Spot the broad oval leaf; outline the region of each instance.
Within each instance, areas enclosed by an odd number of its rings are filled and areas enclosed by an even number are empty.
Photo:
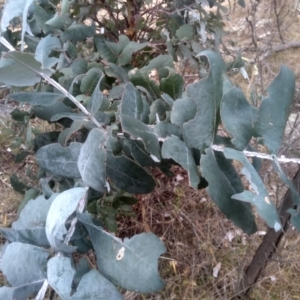
[[[154,130],[155,134],[160,138],[165,138],[173,135],[182,138],[182,131],[180,127],[174,124],[166,122],[160,122],[155,125]]]
[[[154,69],[157,70],[159,78],[159,81],[160,79],[168,77],[169,73],[169,71],[164,67],[168,67],[173,68],[174,66],[173,60],[172,56],[168,55],[159,55],[150,61],[148,65],[140,69],[141,74],[142,73],[146,73],[148,75],[149,72]]]
[[[132,117],[136,119],[139,119],[143,106],[141,97],[138,97],[137,91],[133,85],[132,83],[127,83],[124,88],[123,94],[122,94],[120,110],[121,114],[127,115]]]
[[[238,151],[233,149],[225,148],[224,151],[224,155],[229,159],[233,159],[238,161],[242,163],[244,167],[241,171],[245,176],[250,183],[252,188],[253,188],[254,192],[248,191],[244,191],[240,193],[233,195],[232,198],[235,199],[253,204],[256,208],[258,213],[265,221],[269,227],[274,228],[275,231],[279,231],[282,227],[280,219],[277,212],[276,208],[269,198],[268,192],[261,179],[259,175],[253,166],[241,151]]]
[[[129,78],[127,70],[125,68],[117,66],[116,64],[109,62],[107,67],[105,67],[105,73],[110,77],[117,78],[123,83],[125,83],[129,81]]]
[[[169,76],[166,78],[164,78],[161,80],[160,87],[161,92],[163,92],[167,94],[173,98],[174,99],[176,99],[182,96],[182,94],[184,86],[184,81],[181,75],[175,73],[175,70],[168,68],[169,70]]]
[[[263,99],[258,111],[258,118],[254,127],[255,135],[260,138],[260,141],[266,145],[270,153],[277,153],[281,145],[282,140],[289,113],[289,110],[294,98],[295,86],[295,75],[292,70],[285,66],[281,66],[280,72],[277,76],[271,83],[267,89],[268,96]]]
[[[97,128],[95,128],[90,131],[86,141],[81,148],[79,157],[77,165],[83,181],[85,185],[91,187],[97,191],[104,193],[108,192],[107,191],[106,186],[106,168],[105,164],[106,158],[106,151],[104,147],[104,143],[106,142],[106,137],[104,131]]]
[[[100,53],[101,57],[109,62],[116,63],[118,57],[119,51],[119,45],[116,43],[110,42],[105,40],[104,36],[98,35],[94,37],[94,39],[97,50]]]
[[[52,105],[48,106],[42,105],[36,105],[32,106],[32,110],[36,117],[37,117],[40,119],[50,121],[52,117],[58,113],[71,113],[72,109],[61,101],[57,101]]]
[[[123,147],[124,152],[128,146],[130,150],[130,154],[127,154],[132,156],[136,162],[137,162],[142,166],[155,166],[158,164],[157,163],[153,161],[149,154],[145,149],[143,142],[138,140],[126,139],[124,142]]]
[[[45,229],[46,231],[46,235],[51,246],[55,251],[60,252],[64,252],[68,253],[76,251],[76,247],[68,245],[64,243],[65,237],[68,232],[66,228],[66,223],[68,219],[76,210],[80,202],[84,197],[86,193],[86,188],[72,188],[61,193],[55,198],[49,210],[48,215],[46,221],[46,225]]]
[[[173,136],[168,138],[164,141],[162,149],[162,157],[168,159],[172,159],[179,163],[183,168],[187,170],[189,178],[189,183],[193,188],[198,189],[198,185],[200,182],[200,176],[199,171],[194,159],[191,151],[182,140],[175,136]]]
[[[159,256],[165,252],[166,248],[159,238],[152,233],[145,233],[136,235],[129,239],[122,240],[107,232],[104,229],[93,224],[91,216],[86,214],[82,214],[77,218],[82,222],[89,232],[90,238],[97,255],[97,264],[99,269],[103,275],[117,285],[128,290],[137,291],[143,293],[148,293],[160,291],[164,286],[164,282],[159,276],[157,268]]]
[[[206,56],[210,65],[210,69],[208,77],[187,86],[187,95],[195,101],[197,109],[195,117],[183,125],[183,135],[188,147],[198,149],[202,151],[208,146],[210,146],[213,142],[217,124],[217,114],[222,96],[223,78],[223,74],[225,67],[225,65],[220,54],[208,50],[200,53],[198,56]]]
[[[5,32],[11,20],[16,17],[22,16],[22,30],[21,37],[22,43],[21,48],[22,52],[24,47],[23,41],[24,43],[24,37],[27,26],[27,16],[29,8],[33,1],[34,0],[6,0],[5,3],[4,9],[2,14],[1,23],[1,32]]]
[[[36,159],[40,167],[41,167],[52,174],[56,176],[60,176],[68,178],[80,178],[81,175],[78,169],[77,163],[81,148],[82,144],[74,142],[64,149],[61,145],[57,144],[59,143],[50,144],[39,149],[36,155]]]
[[[36,281],[40,281],[46,279],[46,272],[47,260],[49,256],[49,252],[43,248],[31,245],[18,242],[13,242],[7,246],[1,260],[1,264],[0,267],[3,273],[6,277],[8,281],[13,287],[17,287],[23,285],[33,283]],[[42,285],[42,281],[40,285]]]
[[[101,106],[103,102],[103,94],[100,90],[100,84],[102,80],[104,75],[102,75],[99,80],[92,94],[87,103],[87,110],[90,112],[94,115],[97,113]]]
[[[257,113],[257,110],[252,106],[250,104],[245,97],[243,92],[239,88],[233,87],[226,93],[223,96],[221,104],[221,117],[225,128],[230,134],[233,138],[232,141],[238,150],[242,150],[246,148],[252,136],[253,130],[253,125],[255,121]]]
[[[236,171],[228,160],[221,156],[218,160],[213,150],[209,148],[206,150],[206,154],[202,154],[200,162],[202,176],[206,179],[209,184],[207,191],[208,193],[219,208],[225,215],[229,219],[237,226],[241,228],[245,233],[250,234],[254,233],[257,230],[254,217],[251,210],[251,206],[247,203],[245,203],[232,199],[232,196],[238,192],[242,192],[243,188],[242,184]]]
[[[23,103],[27,103],[31,105],[50,106],[54,105],[56,102],[65,98],[65,96],[61,94],[52,93],[48,92],[21,92],[23,93],[18,93],[10,94],[9,97],[15,101],[17,101]]]
[[[53,67],[59,60],[59,58],[55,57],[49,57],[49,56],[53,50],[61,50],[61,43],[60,41],[57,37],[49,35],[42,39],[41,39],[36,49],[35,54],[35,59],[42,64],[42,68],[49,69]]]
[[[172,123],[177,125],[182,128],[183,124],[191,120],[195,117],[197,110],[196,102],[192,99],[188,97],[183,97],[185,98],[180,98],[175,101],[171,112],[171,121]]]
[[[14,52],[9,52],[3,55],[0,61],[0,81],[7,85],[18,86],[32,86],[42,80],[40,74],[44,74],[49,76],[53,73],[47,69],[42,69],[41,64],[34,59],[34,55],[28,53],[24,53],[16,51],[12,51]]]
[[[155,99],[159,98],[160,96],[160,90],[158,85],[154,80],[149,77],[147,72],[142,72],[136,68],[129,72],[130,81],[135,85],[133,86],[140,86],[146,89],[151,96],[151,102]]]
[[[47,274],[49,283],[62,298],[62,299],[75,300],[85,300],[104,299],[123,300],[122,296],[114,285],[96,270],[91,270],[82,276],[74,294],[71,297],[71,293],[73,288],[73,279],[77,273],[72,265],[70,258],[66,257],[61,257],[57,256],[48,261],[48,269]]]
[[[181,40],[189,40],[193,38],[194,34],[194,28],[189,24],[185,24],[181,26],[180,27],[176,32],[176,36]]]
[[[154,161],[159,162],[161,159],[159,142],[155,133],[149,129],[147,125],[146,125],[140,121],[128,115],[124,114],[123,113],[120,117],[121,119],[121,123],[123,131],[128,133],[137,139],[141,139],[143,142],[147,151],[150,153],[151,157]]]
[[[107,151],[106,172],[107,175],[114,184],[121,189],[130,193],[135,194],[143,194],[150,193],[155,187],[155,182],[152,176],[145,171],[141,166],[137,164],[133,161],[125,156],[114,156],[111,151]]]
[[[53,194],[48,200],[42,195],[35,199],[28,202],[21,212],[18,220],[12,224],[12,228],[0,228],[0,231],[5,238],[11,242],[20,242],[34,245],[44,247],[48,247],[49,245],[45,230],[45,225],[48,212],[53,201],[58,194]]]
[[[93,37],[95,34],[95,30],[96,28],[94,24],[93,24],[90,26],[79,24],[73,24],[67,28],[61,35],[61,38],[63,42],[67,42],[65,41],[69,40],[76,43],[76,42],[85,40],[89,37]]]
[[[88,95],[92,95],[93,92],[103,73],[101,69],[97,68],[92,68],[87,72],[85,77],[82,79],[80,87],[80,90],[83,94]]]
[[[149,43],[147,42],[143,43],[139,43],[132,41],[130,41],[124,48],[120,54],[119,53],[118,59],[117,61],[120,66],[123,66],[128,64],[131,62],[133,53],[134,53],[141,50],[146,47]]]

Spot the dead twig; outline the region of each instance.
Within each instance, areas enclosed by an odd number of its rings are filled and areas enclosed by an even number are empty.
[[[289,227],[290,214],[286,212],[290,208],[295,208],[294,204],[291,190],[289,189],[283,199],[282,204],[279,210],[279,213],[283,229],[282,231],[277,232],[272,228],[269,229],[262,242],[256,252],[254,257],[252,261],[246,270],[244,276],[242,280],[239,284],[239,292],[237,296],[232,299],[236,300],[241,299],[248,296],[250,290],[255,284],[258,280],[260,275],[274,255],[279,244],[282,238]],[[298,192],[300,191],[300,169],[299,169],[294,177],[293,182]]]

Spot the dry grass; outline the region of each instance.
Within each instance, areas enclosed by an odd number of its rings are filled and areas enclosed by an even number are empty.
[[[178,167],[173,167],[174,176],[171,180],[158,171],[154,171],[157,182],[157,187],[155,191],[148,195],[141,197],[141,201],[134,207],[139,218],[128,221],[121,220],[121,228],[118,236],[131,235],[150,230],[159,236],[167,246],[167,252],[160,260],[160,274],[166,281],[166,289],[160,293],[149,295],[141,295],[130,292],[125,292],[125,299],[129,300],[148,299],[230,299],[236,294],[236,286],[245,266],[249,263],[254,252],[263,238],[256,233],[252,238],[245,235],[233,226],[231,222],[227,220],[211,201],[204,190],[197,191],[189,187],[186,172]],[[217,279],[213,275],[213,269],[218,263],[222,264]]]

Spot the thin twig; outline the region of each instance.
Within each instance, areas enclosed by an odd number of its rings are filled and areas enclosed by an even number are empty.
[[[285,43],[282,36],[280,24],[279,15],[281,13],[278,13],[277,8],[277,0],[273,0],[274,6],[274,11],[276,19],[277,27],[280,39],[283,44]]]
[[[95,125],[99,128],[101,128],[101,125],[91,113],[72,95],[62,86],[57,82],[51,78],[47,75],[43,73],[38,72],[31,68],[31,67],[27,65],[25,66],[34,72],[37,73],[49,83],[60,91],[76,105]],[[10,50],[15,52],[15,49],[5,38],[1,37],[0,38],[0,42]],[[19,60],[14,57],[10,55],[9,54],[10,57],[21,64],[22,64]]]
[[[243,152],[245,156],[250,157],[256,157],[269,160],[273,160],[272,161],[276,159],[280,162],[283,163],[291,163],[289,162],[300,164],[300,159],[294,158],[287,158],[284,156],[283,155],[277,158],[275,155],[265,154],[266,153],[254,152],[245,150],[241,152]],[[212,145],[211,148],[216,151],[223,152],[227,148],[222,146],[216,145]]]

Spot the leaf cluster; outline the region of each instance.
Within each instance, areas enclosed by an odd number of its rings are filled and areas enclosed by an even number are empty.
[[[134,194],[150,193],[155,187],[155,181],[151,174],[151,168],[158,168],[169,176],[171,164],[179,164],[187,171],[190,185],[196,189],[207,187],[207,192],[226,217],[248,234],[257,231],[252,206],[270,227],[277,231],[281,229],[279,216],[258,173],[259,160],[255,158],[251,164],[242,151],[250,148],[251,138],[257,138],[275,157],[280,147],[295,89],[295,76],[289,68],[282,66],[280,72],[267,89],[268,94],[257,107],[251,106],[242,91],[233,85],[226,76],[226,65],[219,53],[211,50],[217,42],[218,25],[209,23],[215,16],[209,16],[199,3],[188,3],[199,10],[186,11],[186,15],[169,11],[169,4],[157,23],[166,25],[163,53],[146,53],[153,45],[150,34],[138,39],[140,32],[146,30],[142,18],[139,28],[129,17],[138,11],[144,9],[144,1],[111,2],[106,0],[92,5],[86,1],[28,1],[9,0],[5,6],[1,26],[11,47],[17,45],[11,35],[14,18],[20,17],[23,25],[18,37],[24,51],[12,50],[3,54],[0,60],[0,81],[12,88],[9,97],[13,100],[31,105],[30,116],[61,125],[61,131],[36,134],[35,139],[28,133],[28,140],[32,140],[43,193],[24,186],[15,178],[16,185],[25,196],[19,211],[19,219],[9,228],[0,228],[1,233],[10,243],[3,248],[0,266],[10,286],[0,288],[0,294],[3,299],[25,299],[32,295],[43,298],[48,284],[64,299],[123,299],[117,287],[148,294],[160,290],[165,286],[157,271],[158,257],[167,250],[159,238],[152,233],[145,233],[123,240],[116,237],[117,227],[116,218],[118,214],[135,215],[131,206],[139,201]],[[197,66],[205,66],[206,77],[186,86],[183,77],[175,71],[174,63],[181,54],[184,58],[193,60]],[[96,15],[101,7],[109,13],[112,22],[126,7],[128,15],[114,24],[107,23],[104,34],[98,26],[102,24]],[[242,171],[254,190],[246,190],[233,164],[234,159],[243,165]],[[95,251],[98,270],[93,269],[84,255],[91,250]],[[285,183],[293,187],[277,164],[277,169]],[[71,255],[76,252],[84,254],[76,264]],[[226,131],[227,137],[217,134],[221,124]],[[224,146],[224,153],[213,150],[213,145]],[[299,224],[297,212],[293,211],[293,223]],[[175,2],[176,10],[183,6],[181,1]],[[294,200],[297,205],[299,198],[294,188]],[[13,5],[18,4],[20,9],[13,11]],[[209,1],[210,5],[221,5],[214,1]],[[202,44],[194,44],[201,36]],[[208,39],[213,30],[215,39]],[[157,78],[149,77],[154,70]],[[208,50],[202,51],[204,45],[209,45]],[[92,23],[84,22],[90,16]],[[121,34],[116,34],[114,25]],[[29,117],[25,126],[30,126]]]

